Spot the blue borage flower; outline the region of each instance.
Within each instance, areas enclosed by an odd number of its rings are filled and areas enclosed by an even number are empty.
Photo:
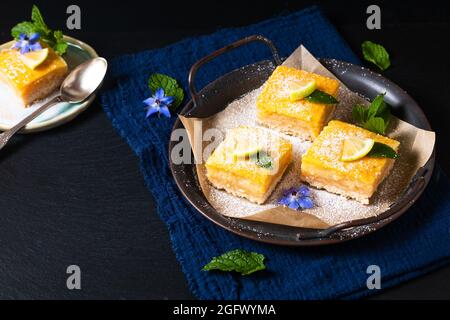
[[[33,34],[29,37],[25,34],[21,33],[19,36],[19,40],[14,44],[12,48],[15,49],[20,49],[20,53],[23,54],[33,51],[43,50],[42,49],[42,47],[39,41],[40,36],[38,32]]]
[[[285,206],[295,210],[307,209],[311,209],[314,205],[313,201],[310,195],[310,189],[306,186],[303,185],[298,188],[293,188],[289,189],[284,192],[282,197],[279,199],[278,203]]]
[[[170,96],[165,96],[164,89],[160,88],[156,90],[155,94],[151,97],[143,101],[146,106],[147,111],[146,118],[151,116],[156,113],[164,115],[165,117],[170,118],[171,116],[170,112],[168,108],[174,101],[174,97]]]

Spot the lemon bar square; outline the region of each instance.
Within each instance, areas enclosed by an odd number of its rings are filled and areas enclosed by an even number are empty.
[[[43,99],[57,89],[64,79],[68,71],[67,63],[49,47],[49,52],[45,61],[33,70],[23,63],[20,57],[21,53],[17,50],[9,49],[2,50],[0,53],[0,81],[12,90],[23,106],[28,106],[37,100]]]
[[[336,106],[332,104],[313,103],[303,99],[296,101],[290,101],[290,93],[300,86],[304,85],[312,80],[316,81],[317,89],[336,97],[339,87],[339,81],[302,70],[284,66],[278,66],[266,82],[263,87],[262,91],[257,99],[257,119],[258,123],[264,126],[278,130],[288,134],[296,136],[309,140],[314,140],[319,134],[324,126],[329,120],[333,114]]]
[[[360,159],[354,161],[346,162],[340,160],[344,139],[352,137],[369,138],[377,142],[387,145],[396,151],[398,150],[400,143],[397,141],[342,121],[332,120],[323,130],[307,151],[302,157],[301,170],[301,179],[313,186],[357,200],[364,204],[369,204],[369,200],[385,177],[388,175],[395,161],[394,159],[386,158],[377,158],[366,156]]]
[[[280,137],[276,133],[264,128],[258,127],[241,126],[228,131],[225,138],[218,146],[211,155],[206,162],[207,178],[213,186],[219,189],[223,189],[229,193],[239,197],[243,197],[253,202],[260,204],[264,203],[270,195],[281,178],[292,159],[292,144],[287,140]],[[269,163],[259,163],[254,156],[258,153],[259,155],[266,154],[270,159]]]

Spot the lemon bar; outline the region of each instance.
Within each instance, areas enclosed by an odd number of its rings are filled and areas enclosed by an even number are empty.
[[[49,47],[49,52],[45,61],[33,70],[23,63],[20,57],[21,53],[17,50],[9,49],[2,50],[0,53],[0,81],[7,85],[15,94],[24,106],[28,106],[37,100],[44,98],[57,89],[62,82],[68,70],[66,62]]]
[[[336,97],[339,87],[339,82],[336,80],[301,70],[285,66],[278,66],[269,78],[264,85],[261,93],[257,99],[257,120],[259,124],[296,136],[309,140],[314,140],[331,117],[335,109],[335,105],[309,102],[305,99],[301,99],[297,101],[291,101],[290,94],[298,88],[311,81],[315,82],[318,89],[332,96]]]
[[[228,131],[226,137],[213,152],[206,162],[207,177],[211,184],[218,189],[222,189],[236,196],[243,197],[253,202],[260,204],[264,203],[276,186],[292,159],[292,146],[289,141],[278,136],[278,134],[264,128],[258,127],[241,126]]]
[[[343,146],[344,140],[351,137],[367,138],[386,145],[397,151],[400,144],[398,141],[377,134],[351,124],[335,120],[332,120],[323,130],[307,151],[302,157],[301,172],[301,180],[308,182],[311,185],[335,193],[358,200],[362,203],[368,204],[369,200],[385,177],[389,174],[395,160],[388,158],[377,158],[366,156],[360,159],[354,161],[346,162],[340,160]]]

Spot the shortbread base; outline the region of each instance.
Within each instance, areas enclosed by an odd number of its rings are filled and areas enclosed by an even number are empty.
[[[316,174],[310,174],[307,172],[302,171],[300,179],[314,187],[327,190],[329,192],[341,195],[345,197],[354,199],[366,205],[370,204],[370,199],[376,191],[379,185],[389,174],[393,167],[395,161],[391,161],[389,165],[385,169],[380,178],[373,186],[364,185],[360,183],[343,178],[336,180],[325,178],[328,176],[333,176],[333,174],[321,174],[320,176]],[[344,185],[350,186],[344,189]]]

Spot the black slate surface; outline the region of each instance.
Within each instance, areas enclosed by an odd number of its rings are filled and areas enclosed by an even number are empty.
[[[96,100],[91,107],[74,121],[51,131],[18,137],[0,152],[0,298],[40,299],[45,298],[178,299],[193,298],[171,249],[167,231],[155,212],[151,195],[146,189],[139,171],[137,159],[114,130]],[[382,31],[369,31],[365,26],[367,1],[317,1],[355,51],[359,53],[361,41],[370,40],[382,43],[391,53],[393,67],[384,74],[409,92],[421,105],[438,134],[438,162],[450,173],[449,109],[450,93],[450,64],[448,56],[450,25],[450,11],[444,3],[429,1],[425,3],[377,1],[382,9]],[[185,2],[178,4],[160,1],[145,2],[125,1],[36,1],[51,26],[65,26],[66,6],[77,3],[82,9],[82,31],[63,31],[91,44],[103,56],[110,58],[122,54],[163,46],[188,36],[206,34],[223,27],[245,25],[311,5],[314,1],[230,2]],[[450,298],[450,266],[383,292],[373,297],[389,299]],[[15,23],[28,17],[32,1],[21,1],[9,4],[8,9],[0,11],[0,42],[9,41],[9,30]],[[66,289],[66,267],[72,264],[80,265],[82,273],[82,290]]]

